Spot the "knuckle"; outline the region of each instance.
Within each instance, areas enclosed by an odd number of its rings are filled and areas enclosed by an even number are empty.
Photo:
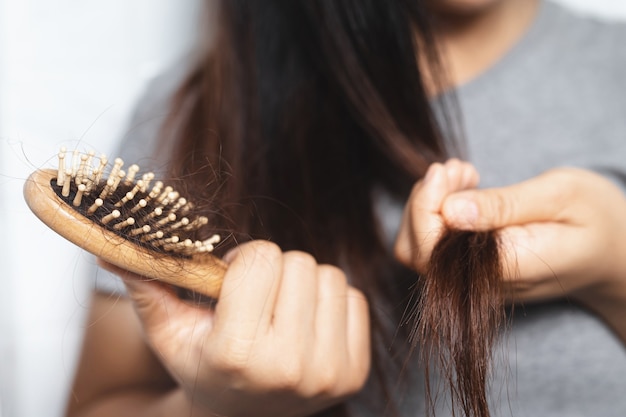
[[[326,367],[320,367],[317,376],[317,393],[329,396],[338,396],[351,395],[360,391],[366,385],[371,369],[371,357],[367,349],[367,353],[363,352],[363,355],[352,355],[348,357],[335,356],[337,361],[328,363]]]
[[[422,183],[418,183],[415,187],[413,192],[407,202],[407,205],[409,217],[412,222],[416,222],[420,219],[420,215],[425,211],[423,199],[424,194],[420,192],[424,188]]]
[[[439,232],[426,233],[422,238],[410,236],[411,232],[416,235],[420,232],[414,230],[410,232],[406,231],[400,233],[393,247],[393,254],[395,259],[406,267],[411,268],[419,272],[424,271],[428,262],[432,248],[439,236]]]
[[[348,281],[346,276],[344,272],[339,268],[333,265],[323,264],[318,266],[318,273],[319,279],[325,283],[330,285],[341,286],[347,286]]]
[[[282,358],[278,367],[271,370],[276,376],[275,383],[276,384],[275,388],[280,390],[291,391],[296,391],[302,384],[305,378],[304,367],[300,360],[286,360]]]
[[[264,266],[262,265],[268,266],[275,265],[282,261],[282,251],[275,243],[262,240],[257,240],[241,245],[241,249],[238,254],[239,262],[249,265]]]
[[[578,188],[580,184],[590,177],[589,172],[573,167],[564,167],[560,168],[557,168],[547,171],[545,175],[552,177],[552,182],[557,190],[563,190],[568,191]]]
[[[408,238],[403,237],[395,242],[393,249],[394,258],[399,262],[405,266],[420,271],[425,267],[425,257],[424,250],[422,250]]]
[[[298,269],[302,270],[306,270],[311,269],[315,267],[317,263],[314,257],[306,252],[298,251],[290,251],[285,254],[285,263]]]
[[[212,351],[208,358],[211,368],[223,374],[234,375],[243,375],[249,369],[251,354],[251,343],[246,341],[241,341],[234,338],[225,338],[217,344]]]
[[[355,315],[355,319],[367,324],[367,328],[369,331],[370,317],[370,304],[365,294],[356,288],[352,287],[348,287],[347,295],[346,295],[348,306],[351,310],[353,315]],[[357,355],[361,353],[360,351],[357,351]],[[369,349],[366,349],[366,352],[369,352]]]
[[[222,375],[227,375],[231,377],[241,377],[245,372],[246,368],[243,361],[235,359],[231,356],[224,352],[220,352],[214,354],[210,356],[209,361],[210,368],[216,372]]]
[[[354,287],[349,287],[347,291],[347,295],[349,302],[357,304],[357,303],[365,307],[365,311],[367,312],[369,307],[369,303],[367,298],[364,293],[360,290]]]
[[[393,252],[395,259],[405,265],[409,265],[411,260],[410,251],[407,245],[405,240],[401,241],[399,240],[394,243]]]
[[[280,247],[276,244],[272,242],[263,240],[252,241],[250,246],[255,253],[255,254],[260,255],[263,257],[271,259],[280,257],[282,254]]]
[[[578,198],[580,187],[587,183],[584,180],[588,178],[579,174],[584,171],[574,168],[569,168],[559,168],[548,171],[545,175],[550,178],[549,198],[550,198],[554,206],[566,208],[570,203]]]
[[[282,252],[278,245],[272,242],[264,240],[255,240],[250,242],[244,243],[237,246],[236,250],[233,250],[233,261],[236,261],[248,263],[252,260],[265,259],[276,260],[282,256]]]
[[[444,165],[447,171],[447,173],[449,177],[453,177],[459,174],[462,168],[462,163],[460,159],[456,158],[452,158],[447,161],[446,161]]]
[[[501,224],[505,224],[509,222],[509,219],[513,219],[515,216],[515,203],[510,196],[505,196],[502,194],[498,193],[495,194],[493,199],[489,199],[487,203],[491,206],[488,209],[488,213],[495,218],[497,223]]]
[[[570,167],[559,167],[557,168],[553,168],[546,171],[544,175],[549,175],[562,180],[566,181],[573,178],[577,176],[584,171],[578,168]]]
[[[316,391],[315,389],[317,395],[325,396],[329,396],[337,393],[339,386],[339,381],[338,372],[336,367],[328,366],[326,367],[322,367],[320,371],[317,376]]]
[[[343,388],[343,392],[348,395],[351,395],[358,392],[363,388],[366,383],[369,372],[360,372],[353,375],[345,384]]]
[[[334,397],[347,395],[351,395],[360,391],[366,383],[369,373],[369,368],[365,368],[361,370],[350,369],[346,370],[342,367],[338,365],[335,366],[329,365],[320,368],[315,377],[315,384],[311,394],[316,396],[325,397]]]
[[[413,260],[413,266],[415,270],[419,273],[427,273],[430,268],[431,264],[430,259],[431,253],[425,253],[425,251],[418,251],[416,255]]]

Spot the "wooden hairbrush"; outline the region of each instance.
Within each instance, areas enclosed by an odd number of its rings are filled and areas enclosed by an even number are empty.
[[[159,181],[154,181],[154,173],[145,173],[139,178],[139,167],[133,164],[123,171],[124,162],[118,157],[110,167],[105,156],[95,157],[94,153],[80,154],[75,150],[70,156],[62,147],[58,155],[58,169],[38,170],[31,174],[24,186],[24,197],[29,207],[39,219],[60,235],[96,256],[116,266],[143,276],[187,289],[212,298],[218,298],[226,264],[211,253],[220,239],[218,235],[207,233],[207,217],[193,214],[194,205],[173,189]]]

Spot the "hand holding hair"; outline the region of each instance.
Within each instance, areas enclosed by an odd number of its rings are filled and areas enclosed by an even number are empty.
[[[445,223],[458,229],[477,230],[498,229],[503,250],[504,281],[513,291],[515,299],[521,301],[568,297],[586,305],[606,320],[626,342],[626,264],[626,199],[622,190],[600,175],[586,170],[571,168],[558,168],[518,184],[502,188],[466,191],[450,194],[442,204],[442,217]]]
[[[445,164],[435,163],[430,166],[424,178],[416,183],[410,196],[404,212],[395,247],[395,254],[398,260],[420,272],[425,271],[434,247],[441,237],[445,227],[445,220],[442,213],[442,205],[446,198],[453,193],[474,188],[478,185],[479,175],[471,164],[455,159],[450,159]]]
[[[123,277],[149,344],[195,407],[212,415],[245,416],[302,416],[309,415],[337,403],[361,389],[369,373],[370,355],[369,316],[367,302],[361,293],[348,285],[344,273],[332,266],[318,264],[310,255],[300,252],[281,252],[276,245],[261,240],[241,245],[226,256],[228,265],[219,300],[213,309],[197,308],[180,300],[163,284],[145,279],[107,264],[102,265]]]
[[[424,178],[415,185],[407,203],[395,248],[396,258],[421,274],[415,289],[416,304],[405,319],[412,322],[411,342],[413,349],[417,347],[424,367],[427,398],[431,400],[428,408],[433,412],[435,397],[430,384],[430,376],[433,368],[447,382],[452,404],[468,417],[489,417],[486,393],[491,362],[491,350],[504,319],[503,298],[500,285],[501,267],[497,234],[492,231],[469,232],[451,228],[445,224],[441,211],[444,199],[452,193],[476,187],[479,177],[473,166],[452,158],[444,164],[435,163],[429,169]]]
[[[489,416],[485,395],[492,345],[503,321],[503,302],[537,300],[569,296],[596,311],[626,340],[626,257],[626,199],[621,190],[600,175],[583,170],[567,168],[555,169],[525,182],[497,189],[474,190],[479,176],[471,165],[454,160],[442,164],[433,164],[424,179],[416,184],[407,204],[395,249],[397,258],[422,274],[418,305],[414,314],[415,323],[414,343],[421,345],[427,377],[432,363],[448,381],[453,397],[468,416]]]

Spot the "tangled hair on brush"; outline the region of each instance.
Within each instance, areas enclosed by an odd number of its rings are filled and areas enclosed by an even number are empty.
[[[436,87],[445,86],[430,27],[430,17],[425,0],[380,1],[376,0],[221,0],[211,16],[213,48],[207,43],[173,101],[171,114],[162,131],[164,140],[174,147],[169,176],[184,179],[188,194],[211,201],[219,210],[205,214],[216,231],[235,231],[231,244],[252,238],[270,239],[286,250],[298,249],[311,253],[319,262],[339,265],[370,301],[374,373],[369,398],[377,398],[373,415],[397,414],[395,393],[386,385],[402,375],[403,358],[410,353],[409,334],[424,357],[440,366],[467,416],[488,416],[484,391],[491,343],[501,320],[497,244],[493,233],[449,232],[436,249],[429,272],[420,280],[415,330],[395,329],[383,323],[399,323],[418,275],[400,266],[388,246],[375,205],[379,189],[399,200],[406,199],[414,183],[422,178],[429,165],[457,155],[458,143],[440,132],[438,121],[449,127],[446,110],[435,114],[424,81],[424,64]],[[348,415],[348,409],[341,406],[319,414],[327,416]]]

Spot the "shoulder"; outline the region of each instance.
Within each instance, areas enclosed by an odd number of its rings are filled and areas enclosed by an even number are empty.
[[[552,33],[553,39],[562,47],[561,52],[565,53],[569,52],[578,56],[583,61],[600,63],[605,62],[617,62],[624,63],[626,59],[626,50],[623,46],[626,36],[626,20],[610,19],[572,10],[554,3],[546,2],[543,7],[553,16],[554,27]]]

